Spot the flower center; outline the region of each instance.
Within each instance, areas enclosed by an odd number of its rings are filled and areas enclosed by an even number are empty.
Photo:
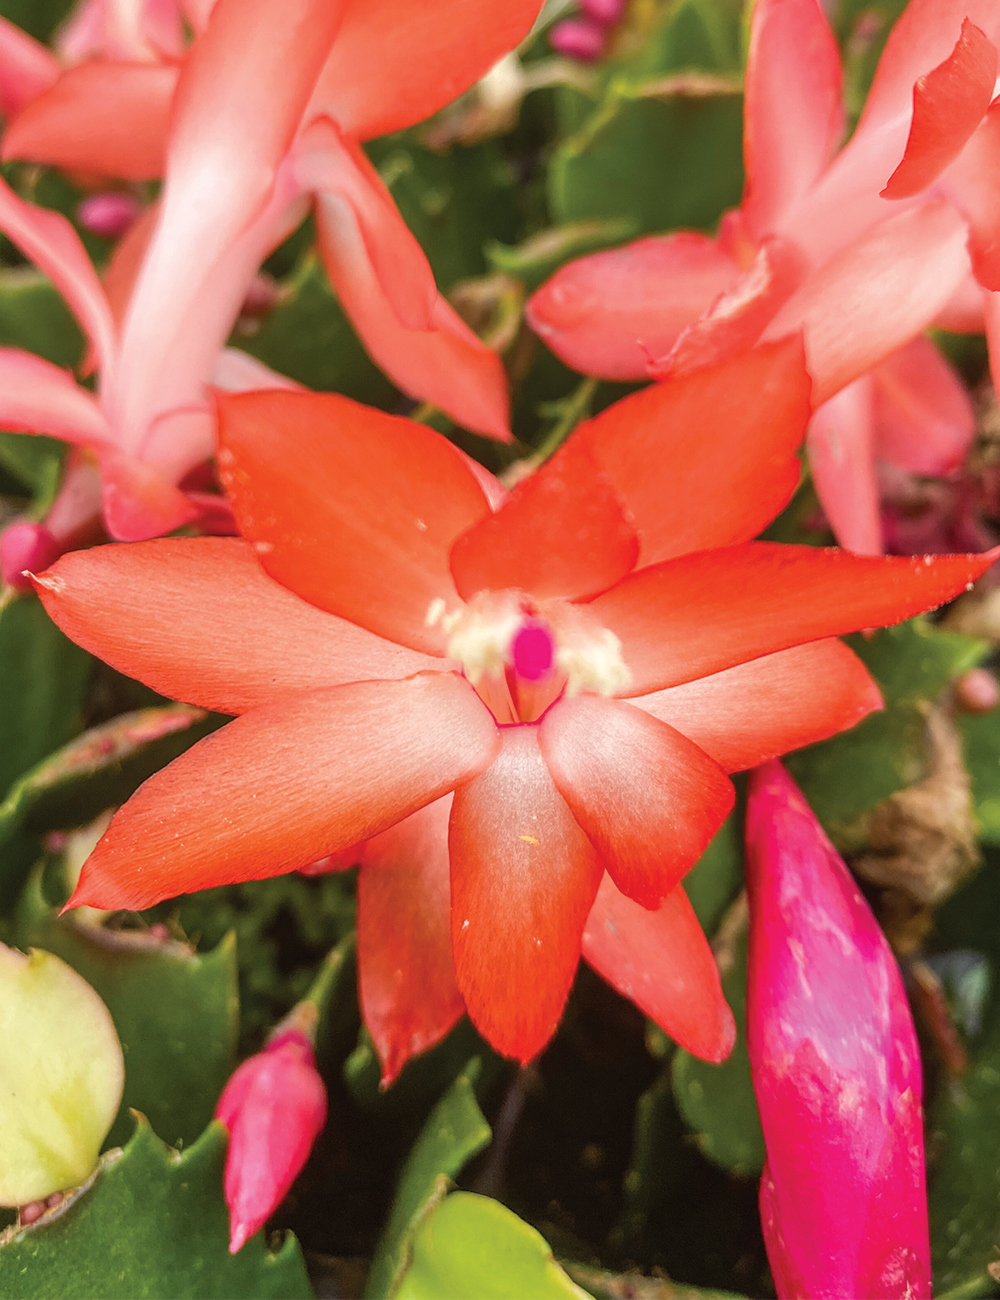
[[[558,697],[588,691],[610,697],[627,687],[631,679],[617,636],[602,626],[590,609],[559,600],[537,601],[520,591],[482,591],[457,610],[447,613],[442,601],[434,602],[427,614],[428,625],[440,624],[448,635],[447,656],[458,664],[500,724],[535,721]]]

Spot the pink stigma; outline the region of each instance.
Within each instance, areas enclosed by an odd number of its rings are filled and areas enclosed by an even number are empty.
[[[512,648],[514,668],[518,675],[528,681],[537,681],[543,678],[551,669],[554,657],[554,641],[545,623],[532,621],[524,624],[514,638]]]

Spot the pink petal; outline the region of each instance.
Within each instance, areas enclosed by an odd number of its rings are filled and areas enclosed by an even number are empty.
[[[597,850],[619,890],[647,908],[657,908],[696,861],[733,806],[734,789],[715,762],[687,738],[649,714],[624,703],[587,694],[560,700],[546,713],[539,728],[539,745],[556,787]]]
[[[621,499],[585,448],[578,455],[554,459],[517,486],[506,503],[458,537],[451,551],[451,569],[459,595],[466,601],[482,589],[518,588],[540,599],[555,597],[578,599],[598,594],[631,572],[639,553],[639,539],[627,519]]]
[[[810,188],[826,167],[844,131],[840,60],[836,42],[819,0],[759,0],[753,11],[745,84],[745,167],[748,180],[742,208],[750,230],[758,240],[774,230],[779,217],[793,200]]]
[[[917,79],[913,89],[913,117],[904,157],[880,193],[887,199],[900,199],[913,196],[929,185],[960,152],[983,118],[993,97],[998,61],[997,49],[977,26],[966,17],[957,44],[946,60]]]
[[[0,227],[23,254],[51,279],[77,318],[95,349],[102,367],[110,366],[115,352],[115,330],[110,311],[96,272],[76,232],[66,218],[59,213],[25,202],[0,178]]]
[[[974,408],[963,381],[937,348],[927,338],[919,337],[887,359],[873,373],[875,446],[878,457],[918,475],[947,476],[959,469],[975,437],[976,421]]]
[[[793,647],[669,689],[631,699],[630,703],[673,727],[713,758],[725,772],[741,771],[850,728],[883,705],[880,692],[858,657],[838,639],[828,639]]]
[[[441,661],[407,650],[305,602],[265,575],[249,546],[240,538],[178,538],[71,553],[38,579],[39,593],[50,615],[70,637],[128,675],[138,678],[160,693],[221,712],[240,713],[283,696],[356,681],[403,678],[440,665]]]
[[[716,364],[753,346],[775,314],[801,283],[807,271],[805,259],[797,247],[782,236],[769,236],[764,240],[752,264],[702,318],[682,332],[668,356],[652,360],[648,369],[651,377],[661,379],[677,377],[705,366]]]
[[[46,434],[69,442],[92,447],[104,445],[111,440],[112,434],[98,405],[89,392],[79,386],[68,372],[33,354],[19,349],[0,347],[0,427],[13,432]]]
[[[939,605],[963,591],[999,557],[1000,547],[982,554],[883,558],[852,555],[844,551],[761,542],[685,556],[637,572],[587,606],[621,642],[623,656],[633,678],[627,695],[641,695],[702,677],[795,645],[901,620]]]
[[[996,174],[1000,168],[1000,102],[991,107],[983,121],[958,158],[942,176],[941,185],[970,225],[969,248],[973,270],[979,283],[989,290],[1000,290],[1000,177]]]
[[[140,910],[183,892],[285,873],[375,835],[482,771],[498,752],[498,733],[491,716],[465,681],[451,674],[422,674],[404,681],[358,683],[289,697],[247,713],[205,739],[147,781],[117,815],[86,864],[69,905]]]
[[[649,358],[666,356],[683,330],[696,321],[739,276],[739,265],[713,240],[696,232],[683,231],[666,236],[647,237],[620,248],[583,257],[564,266],[530,298],[525,313],[530,326],[562,361],[578,371],[612,380],[639,380],[647,378]]]
[[[61,70],[58,62],[46,46],[5,18],[0,18],[0,113],[8,119],[19,113],[26,105],[46,91],[58,78]]]
[[[942,201],[933,201],[884,220],[813,273],[770,322],[764,337],[775,339],[804,328],[808,367],[814,381],[813,402],[817,407],[923,330],[954,293],[966,270],[966,226],[952,206]]]
[[[347,141],[328,118],[314,123],[297,142],[296,175],[303,190],[329,195],[347,205],[364,243],[365,253],[382,293],[405,329],[423,331],[431,329],[437,290],[427,257],[404,222],[387,188],[357,142]]]
[[[303,391],[304,386],[272,369],[256,358],[236,347],[228,347],[223,349],[218,358],[212,376],[212,385],[225,392],[238,393],[264,389],[284,389],[290,391]]]
[[[358,968],[360,1008],[382,1063],[382,1086],[388,1088],[411,1057],[429,1049],[448,1033],[464,1012],[464,1002],[457,986],[451,939],[448,828],[453,796],[449,795],[430,804],[366,843],[362,850],[362,870],[358,878]]]
[[[874,454],[874,377],[869,373],[849,384],[821,405],[813,416],[807,437],[807,448],[810,466],[818,496],[838,542],[847,549],[858,554],[879,555],[884,552]]]
[[[501,5],[470,9],[467,0],[435,0],[435,4],[416,4],[411,0],[348,0],[341,26],[310,108],[310,116],[328,113],[349,136],[368,139],[405,128],[429,116],[457,98],[527,35],[541,8],[541,0],[507,0]]]
[[[142,541],[171,532],[197,518],[198,510],[179,489],[153,466],[113,447],[109,447],[102,451],[100,459],[103,485],[103,512],[108,534],[117,541]]]
[[[582,933],[604,870],[600,860],[553,784],[539,749],[535,726],[514,726],[502,729],[502,751],[490,768],[455,792],[450,831],[452,937],[458,982],[473,1022],[496,1050],[527,1063],[540,1052],[555,1031],[578,964]]]
[[[316,217],[320,249],[329,278],[360,339],[376,364],[409,396],[439,407],[465,428],[508,442],[509,403],[506,376],[501,361],[464,323],[440,295],[433,305],[430,330],[408,330],[382,291],[352,206],[326,193],[317,199]]]
[[[171,107],[178,80],[178,67],[168,64],[91,62],[67,70],[47,92],[32,101],[12,122],[3,137],[2,159],[23,159],[58,167],[135,181],[155,180],[162,176]]]
[[[675,889],[654,912],[624,897],[605,873],[584,930],[582,948],[585,961],[684,1048],[701,1058],[716,1062],[726,1059],[734,1044],[736,1029],[732,1013],[722,993],[715,959],[682,887]]]

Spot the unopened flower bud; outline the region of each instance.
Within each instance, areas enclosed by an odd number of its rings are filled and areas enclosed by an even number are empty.
[[[25,520],[18,520],[6,528],[0,536],[0,575],[5,584],[17,590],[31,590],[31,582],[28,573],[40,573],[57,560],[63,551],[59,542],[44,524]]]
[[[29,1206],[83,1182],[96,1165],[102,1144],[118,1111],[124,1084],[124,1057],[112,1019],[100,997],[71,967],[53,955],[36,950],[25,955],[0,944],[0,1206]]]
[[[993,673],[983,668],[974,668],[961,675],[955,685],[955,702],[962,711],[972,713],[985,713],[993,711],[1000,702],[1000,685]]]
[[[579,9],[581,13],[595,22],[607,26],[611,26],[620,22],[624,14],[626,6],[626,0],[579,0]]]
[[[558,53],[582,62],[594,62],[601,58],[605,51],[606,35],[604,27],[587,17],[567,19],[556,24],[549,34],[549,43],[552,49]]]
[[[124,235],[137,219],[142,209],[141,201],[133,194],[123,191],[109,191],[89,195],[80,202],[77,208],[77,219],[80,225],[91,234],[110,239],[117,239]]]
[[[215,1115],[231,1132],[225,1171],[225,1194],[230,1213],[230,1254],[235,1254],[262,1226],[284,1198],[305,1163],[327,1116],[326,1089],[316,1067],[309,1030],[295,1026],[296,1019],[309,1023],[302,1013],[309,1004],[299,1004],[262,1050],[243,1063],[230,1078],[218,1102]]]
[[[751,774],[746,831],[750,929],[747,1042],[768,1157],[759,1191],[763,1232],[778,1296],[839,1300],[846,1296],[919,1300],[931,1294],[921,1101],[921,1065],[912,1019],[895,959],[865,900],[804,799],[781,765],[773,761]]]

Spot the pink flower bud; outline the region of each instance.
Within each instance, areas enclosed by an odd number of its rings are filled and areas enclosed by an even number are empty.
[[[18,590],[31,590],[31,582],[26,573],[40,573],[58,559],[63,549],[59,542],[44,524],[19,519],[6,528],[0,536],[0,574],[4,583]]]
[[[622,19],[626,6],[626,0],[580,0],[579,9],[581,13],[595,22],[607,26],[615,25]]]
[[[585,62],[597,61],[605,52],[606,34],[603,26],[586,17],[567,19],[555,25],[549,33],[549,44],[553,50],[570,58]]]
[[[325,1085],[316,1069],[312,1045],[301,1029],[279,1030],[263,1051],[249,1058],[231,1076],[219,1100],[215,1115],[231,1132],[225,1171],[225,1194],[230,1213],[230,1253],[234,1255],[263,1224],[283,1200],[306,1161],[326,1118],[327,1104]]]
[[[767,1251],[779,1297],[839,1300],[846,1296],[919,1300],[931,1295],[921,1098],[921,1066],[915,1032],[895,959],[864,898],[796,786],[778,762],[771,762],[751,775],[746,829],[750,930],[747,1042],[768,1157],[759,1195]]]
[[[110,239],[121,238],[133,224],[142,210],[141,202],[135,195],[121,190],[91,194],[82,200],[77,206],[77,220],[84,229],[95,235]]]
[[[962,711],[972,713],[985,713],[993,711],[1000,703],[1000,686],[995,675],[985,668],[974,668],[963,674],[955,684],[955,702]]]

